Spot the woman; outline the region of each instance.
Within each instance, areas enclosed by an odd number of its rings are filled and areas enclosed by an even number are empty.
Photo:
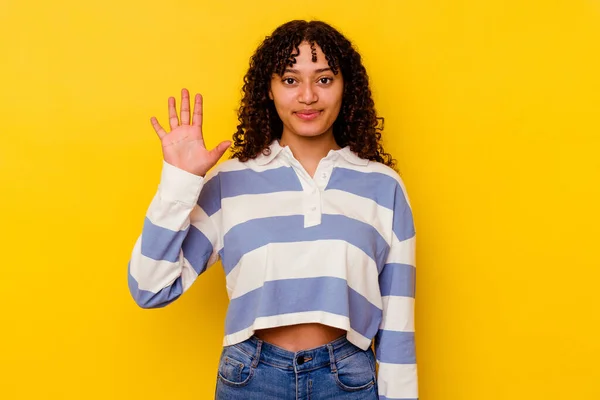
[[[384,152],[366,72],[359,54],[342,34],[323,22],[290,21],[276,29],[255,51],[245,81],[232,158],[214,167],[232,142],[226,141],[208,151],[202,137],[202,97],[197,93],[191,116],[189,91],[183,89],[179,117],[172,96],[168,101],[170,134],[154,118],[150,119],[162,143],[164,160],[160,186],[148,210],[142,232],[136,243],[129,266],[129,285],[133,298],[143,308],[163,307],[178,298],[204,270],[220,259],[224,268],[230,302],[226,317],[224,345],[218,369],[216,399],[417,399],[417,376],[414,345],[414,264],[415,232],[410,205],[401,178],[394,172],[392,156]]]

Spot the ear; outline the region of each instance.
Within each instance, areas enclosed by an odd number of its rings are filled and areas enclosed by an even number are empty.
[[[270,89],[268,93],[270,100],[273,100],[273,95],[271,90]]]

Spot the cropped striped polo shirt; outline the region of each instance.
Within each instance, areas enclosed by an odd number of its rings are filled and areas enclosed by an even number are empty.
[[[395,171],[381,163],[362,159],[347,147],[330,151],[320,162],[312,178],[294,157],[288,146],[282,147],[276,139],[271,145],[269,155],[262,154],[245,162],[230,158],[216,166],[203,178],[177,168],[163,161],[160,183],[147,211],[141,234],[135,243],[128,267],[129,289],[136,303],[143,308],[163,307],[180,297],[208,267],[219,260],[224,270],[229,300],[223,342],[225,346],[242,342],[259,329],[303,323],[319,323],[346,330],[348,340],[365,351],[374,342],[378,366],[378,383],[380,399],[417,399],[417,373],[414,334],[415,263],[415,231],[411,207],[403,181]]]

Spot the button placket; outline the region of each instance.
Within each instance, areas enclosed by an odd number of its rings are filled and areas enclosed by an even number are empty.
[[[305,227],[308,227],[318,225],[321,223],[321,193],[314,181],[311,181],[311,187],[304,192],[305,200],[304,212],[305,216]]]
[[[313,179],[320,188],[323,189],[326,187],[331,176],[333,165],[331,161],[325,161],[327,162],[320,163],[316,170],[315,175]]]
[[[337,158],[337,153],[330,152],[328,156],[319,163],[312,178],[297,159],[296,160],[290,150],[286,149],[284,153],[289,163],[302,183],[304,202],[303,208],[304,214],[304,227],[307,228],[321,224],[322,216],[322,203],[321,194],[327,185],[332,173],[334,163]]]

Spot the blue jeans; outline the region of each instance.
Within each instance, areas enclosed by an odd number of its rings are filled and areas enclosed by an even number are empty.
[[[345,336],[319,347],[293,352],[261,340],[254,336],[243,342],[223,348],[219,364],[215,397],[218,400],[318,400],[333,399],[360,400],[378,400],[375,366],[375,357],[371,348],[364,351],[348,341]]]

